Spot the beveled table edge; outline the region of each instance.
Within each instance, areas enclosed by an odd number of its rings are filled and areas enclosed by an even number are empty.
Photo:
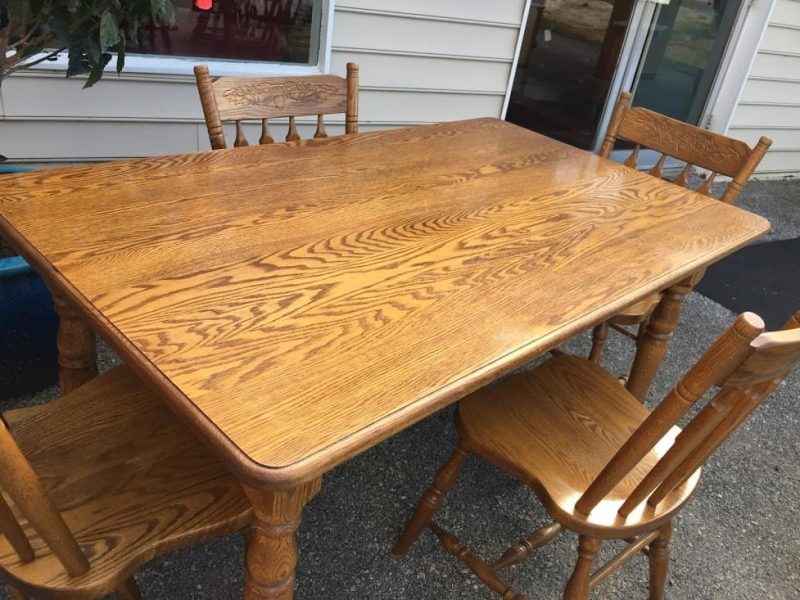
[[[549,334],[514,349],[459,379],[388,414],[384,418],[318,450],[305,458],[281,467],[263,465],[254,461],[224,433],[152,363],[20,233],[0,213],[0,233],[24,257],[51,288],[66,295],[76,308],[120,355],[148,387],[165,399],[172,410],[210,444],[224,463],[241,482],[255,487],[274,490],[288,490],[322,475],[347,460],[520,366],[585,330],[605,320],[634,302],[679,282],[696,271],[729,255],[765,234],[770,228],[770,223],[761,216],[731,205],[732,210],[747,212],[753,218],[753,227],[720,252],[709,252],[692,262],[686,263],[639,288],[636,293],[607,304],[601,308],[564,324]],[[706,202],[717,202],[687,189],[688,194],[696,194]],[[761,228],[754,226],[760,221]]]

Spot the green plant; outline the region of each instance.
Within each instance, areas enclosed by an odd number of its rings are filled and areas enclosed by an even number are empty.
[[[117,74],[124,68],[126,42],[134,38],[141,23],[151,19],[156,23],[174,24],[175,14],[174,0],[0,0],[0,82],[15,72],[54,58],[65,50],[68,54],[67,77],[82,74],[88,74],[84,87],[90,87],[101,78],[107,65],[115,53]],[[0,258],[14,254],[10,247],[0,237]]]
[[[116,53],[116,71],[121,72],[124,66],[126,41],[134,37],[141,22],[150,18],[156,23],[174,24],[175,5],[173,0],[0,0],[0,81],[17,71],[53,58],[61,52],[68,51],[67,77],[82,74],[89,74],[84,87],[90,87],[101,78],[107,65]]]

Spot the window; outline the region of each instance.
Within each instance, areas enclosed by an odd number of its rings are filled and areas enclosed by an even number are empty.
[[[317,64],[318,59],[322,1],[318,0],[176,0],[176,17],[174,25],[145,23],[139,29],[136,43],[129,46],[128,52],[135,54],[198,58],[208,60],[218,59],[301,64]]]
[[[332,0],[174,0],[177,8],[174,26],[146,22],[141,25],[136,41],[127,45],[124,75],[147,74],[166,76],[191,76],[193,65],[200,63],[208,64],[213,75],[299,75],[326,72],[329,63],[333,15]],[[34,69],[66,69],[67,58],[65,53],[54,61],[38,64]]]

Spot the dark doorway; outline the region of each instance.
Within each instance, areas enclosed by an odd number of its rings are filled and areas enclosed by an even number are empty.
[[[628,26],[634,0],[546,0],[533,0],[531,7],[506,118],[509,121],[579,147],[588,149],[592,147]]]

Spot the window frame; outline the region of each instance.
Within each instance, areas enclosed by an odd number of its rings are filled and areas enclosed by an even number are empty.
[[[320,19],[319,52],[316,64],[308,64],[222,59],[207,59],[200,57],[179,57],[160,55],[130,54],[126,55],[123,75],[138,75],[193,76],[193,67],[197,64],[207,64],[212,76],[246,76],[250,75],[271,76],[329,74],[331,63],[331,50],[333,34],[334,0],[322,0]],[[66,51],[59,54],[55,60],[48,60],[31,67],[32,70],[66,71],[68,64]],[[113,70],[113,60],[107,70]]]

